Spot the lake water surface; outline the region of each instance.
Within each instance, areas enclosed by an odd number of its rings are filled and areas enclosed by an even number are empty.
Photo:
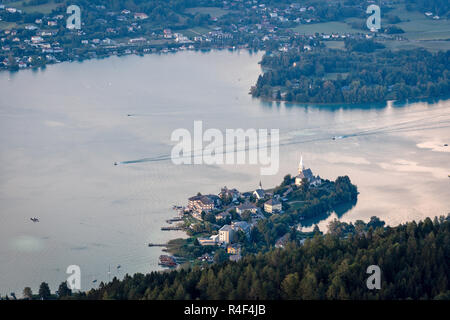
[[[345,212],[334,213],[327,219],[319,222],[320,229],[325,231],[328,221],[338,216],[342,221],[369,220],[374,214],[392,225],[415,219],[447,214],[450,210],[450,148],[443,145],[450,142],[450,100],[424,103],[353,106],[305,106],[261,102],[247,94],[260,73],[261,53],[217,51],[208,53],[183,52],[166,55],[130,56],[48,66],[45,71],[25,71],[0,74],[0,294],[15,292],[20,297],[24,286],[31,286],[35,292],[42,281],[48,282],[53,291],[66,277],[66,267],[73,264],[81,266],[83,290],[116,276],[158,270],[157,258],[161,253],[160,248],[147,248],[147,242],[163,242],[184,234],[176,232],[161,232],[160,228],[174,213],[171,209],[172,204],[186,204],[186,199],[197,192],[217,194],[224,185],[246,191],[255,189],[261,180],[265,189],[277,185],[287,173],[295,174],[301,154],[305,165],[324,178],[334,179],[340,175],[348,175],[361,191],[356,206]],[[260,177],[259,165],[191,165],[177,166],[166,160],[114,166],[114,162],[129,161],[169,154],[173,145],[169,138],[174,129],[183,128],[193,131],[194,120],[202,120],[205,128],[257,128],[280,128],[280,169],[277,175]],[[40,217],[40,223],[32,223],[29,217]],[[333,135],[343,139],[332,140]]]

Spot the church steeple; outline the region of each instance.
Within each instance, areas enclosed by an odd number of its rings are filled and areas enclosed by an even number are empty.
[[[259,189],[263,190],[261,189],[263,189],[262,186],[262,182],[260,181],[259,185]]]
[[[298,168],[298,172],[299,174],[303,172],[304,168],[303,163],[303,157],[301,156],[300,162]]]

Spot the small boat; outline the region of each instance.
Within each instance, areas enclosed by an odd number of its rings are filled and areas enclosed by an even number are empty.
[[[117,166],[119,164],[116,162],[114,162],[114,166]]]
[[[119,265],[118,264],[117,269],[120,269],[121,267],[121,265]]]
[[[36,218],[30,218],[31,221],[35,223],[39,222],[39,219],[35,217]]]
[[[159,258],[159,262],[158,264],[165,267],[176,267],[177,264],[175,258],[171,256],[165,255],[161,255]]]
[[[96,283],[97,281],[97,279],[95,279],[91,282]]]
[[[447,145],[449,144],[444,144],[445,147],[449,146]]]

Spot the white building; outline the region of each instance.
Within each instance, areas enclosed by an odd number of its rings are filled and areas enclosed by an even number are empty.
[[[258,200],[264,198],[265,194],[264,190],[263,190],[261,182],[260,181],[259,188],[253,192],[253,194]]]
[[[234,237],[234,230],[231,225],[225,225],[220,229],[219,230],[219,242],[222,243],[228,244],[232,242]]]
[[[271,199],[264,203],[264,211],[271,213],[279,212],[282,210],[282,206],[280,202],[279,201],[275,199]]]
[[[301,156],[301,158],[298,169],[298,174],[295,178],[295,185],[300,186],[302,185],[303,179],[307,179],[312,186],[316,186],[320,185],[322,180],[321,180],[320,176],[314,176],[310,168],[305,169],[304,165],[303,164],[303,160]]]

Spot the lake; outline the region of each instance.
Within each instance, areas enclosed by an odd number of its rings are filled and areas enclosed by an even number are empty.
[[[174,216],[173,204],[186,204],[188,197],[198,193],[218,193],[223,186],[235,187],[242,191],[255,190],[261,180],[264,188],[274,187],[288,172],[295,175],[301,154],[305,165],[323,178],[332,179],[347,174],[360,191],[357,204],[351,208],[346,208],[317,223],[324,232],[329,220],[338,217],[343,221],[368,220],[375,215],[391,225],[450,213],[450,148],[443,145],[450,143],[450,101],[396,103],[350,106],[290,105],[260,101],[247,94],[261,72],[259,63],[263,53],[250,54],[246,51],[214,51],[209,53],[181,52],[175,54],[119,57],[53,65],[42,71],[27,70],[16,73],[0,73],[0,295],[14,292],[20,297],[25,286],[30,286],[35,293],[42,280],[48,282],[53,292],[67,278],[66,269],[68,265],[80,265],[82,275],[82,289],[86,290],[116,276],[161,269],[157,264],[161,248],[147,248],[147,242],[163,242],[185,235],[179,232],[161,232],[166,220]],[[256,165],[175,165],[169,160],[141,162],[114,166],[114,162],[125,162],[170,154],[173,144],[169,138],[175,129],[186,128],[192,132],[194,120],[202,120],[205,128],[228,129],[247,128],[280,129],[280,169],[275,176],[260,176],[260,167]],[[31,222],[30,217],[39,217],[40,223]]]

